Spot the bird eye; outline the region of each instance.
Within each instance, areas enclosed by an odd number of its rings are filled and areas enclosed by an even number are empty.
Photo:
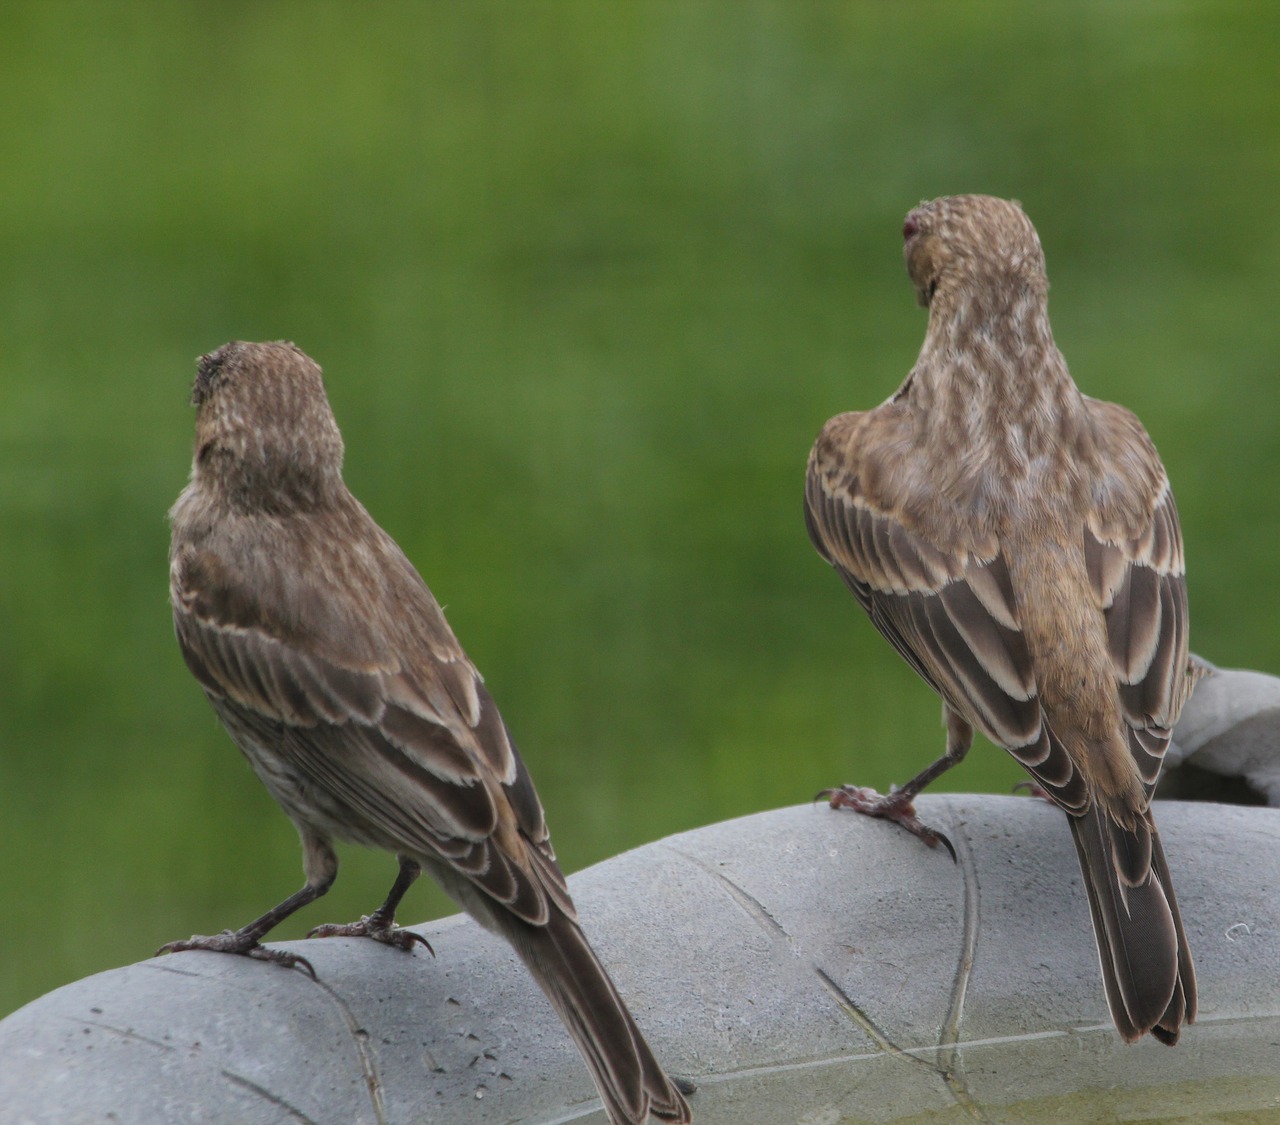
[[[919,233],[919,226],[918,222],[914,216],[908,216],[903,225],[903,235],[904,241],[909,239]]]

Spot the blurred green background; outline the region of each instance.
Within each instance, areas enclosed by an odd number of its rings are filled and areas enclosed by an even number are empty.
[[[660,3],[41,3],[0,6],[0,1014],[69,979],[147,955],[163,941],[242,924],[301,884],[297,838],[227,739],[180,660],[168,617],[165,512],[187,478],[193,418],[187,399],[194,357],[230,339],[291,338],[321,362],[348,447],[348,483],[419,565],[499,701],[533,771],[568,870],[676,830],[810,798],[820,786],[853,780],[883,788],[923,767],[943,746],[937,702],[878,636],[805,539],[800,502],[806,451],[827,416],[883,401],[912,364],[925,326],[900,263],[901,216],[920,199],[967,190],[1019,197],[1038,225],[1049,260],[1055,332],[1084,391],[1136,408],[1160,446],[1180,500],[1189,557],[1194,647],[1219,663],[1280,670],[1273,560],[1280,526],[1280,338],[1275,270],[1280,256],[1280,9],[1260,4],[878,4],[672,0]],[[336,890],[277,935],[355,917],[380,902],[395,870],[390,857],[347,851]],[[1006,790],[1019,775],[1003,755],[983,746],[938,788]],[[452,909],[425,888],[409,898],[407,921]]]

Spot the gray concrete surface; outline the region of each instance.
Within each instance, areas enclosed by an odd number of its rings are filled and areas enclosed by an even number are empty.
[[[1033,798],[952,795],[923,797],[919,812],[955,842],[959,864],[889,825],[814,805],[786,808],[674,836],[604,862],[570,879],[586,928],[667,1068],[699,1084],[691,1103],[699,1125],[845,1125],[856,1122],[1280,1121],[1280,810],[1199,803],[1161,803],[1156,811],[1199,973],[1201,1016],[1177,1047],[1121,1044],[1108,1018],[1075,855],[1062,814]],[[461,916],[417,927],[437,952],[408,954],[351,938],[290,944],[313,961],[320,980],[260,962],[199,951],[114,969],[60,988],[0,1021],[0,1124],[119,1123],[549,1125],[604,1121],[588,1075],[560,1024],[505,945]],[[1178,731],[1181,757],[1210,752],[1218,769],[1256,773],[1275,757],[1258,716],[1271,711],[1269,686],[1223,674],[1202,681]],[[1232,752],[1232,730],[1245,723],[1250,754]],[[1234,681],[1256,706],[1231,701]]]
[[[1250,670],[1220,669],[1200,659],[1208,673],[1198,683],[1185,709],[1166,759],[1166,776],[1161,793],[1194,799],[1205,794],[1211,799],[1248,800],[1248,793],[1259,802],[1280,808],[1280,677]]]
[[[570,880],[589,931],[666,1066],[700,1085],[692,1103],[700,1123],[792,1122],[819,1125],[864,1121],[1217,1120],[1211,1114],[1280,1108],[1280,811],[1171,802],[1157,811],[1201,981],[1201,1015],[1178,1047],[1121,1044],[1108,1018],[1073,849],[1061,814],[1032,797],[936,796],[920,801],[921,815],[951,835],[960,864],[885,824],[815,805],[778,810],[668,838],[583,871]],[[57,990],[0,1022],[0,1119],[7,1123],[153,1122],[322,1123],[436,1122],[463,1125],[603,1121],[589,1078],[560,1025],[505,946],[465,918],[417,927],[435,946],[435,959],[349,939],[302,943],[321,980],[252,960],[195,951],[109,971]]]

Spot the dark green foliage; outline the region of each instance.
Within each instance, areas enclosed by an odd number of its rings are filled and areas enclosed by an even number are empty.
[[[1182,504],[1195,648],[1223,664],[1279,668],[1274,554],[1280,515],[1280,327],[1275,314],[1280,105],[1273,93],[1280,15],[1249,5],[722,3],[121,3],[14,3],[0,10],[0,959],[0,1013],[69,978],[147,954],[164,941],[244,923],[302,882],[295,838],[214,719],[179,657],[166,610],[166,510],[186,478],[193,417],[185,404],[196,355],[231,339],[291,338],[321,362],[347,443],[349,484],[421,568],[498,700],[538,782],[567,869],[669,832],[806,798],[838,781],[886,786],[913,774],[943,748],[938,704],[874,631],[805,540],[800,500],[807,448],[828,415],[885,399],[912,363],[925,325],[899,260],[900,219],[922,197],[973,190],[1021,198],[1046,244],[1056,335],[1083,390],[1136,408],[1159,444]],[[380,902],[396,870],[390,857],[349,854],[334,893],[280,937],[322,921],[347,921]],[[983,745],[943,785],[1004,790],[1020,775],[1004,757]],[[403,917],[447,908],[415,890]]]

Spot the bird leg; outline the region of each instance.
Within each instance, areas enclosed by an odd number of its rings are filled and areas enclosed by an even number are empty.
[[[828,799],[831,808],[847,808],[864,815],[889,820],[896,823],[931,847],[944,846],[955,861],[957,857],[954,847],[945,835],[919,821],[913,804],[914,798],[939,776],[963,760],[972,743],[973,733],[972,726],[944,704],[944,720],[947,730],[946,750],[943,755],[902,786],[893,785],[889,795],[882,795],[870,788],[848,785],[822,791],[817,796]]]
[[[405,856],[400,856],[398,875],[384,903],[371,914],[362,917],[359,921],[347,924],[321,924],[308,933],[307,938],[343,936],[356,937],[364,936],[409,952],[415,943],[421,943],[434,957],[434,952],[427,940],[411,930],[396,926],[394,919],[396,911],[404,895],[421,873],[421,867],[417,862]]]
[[[316,884],[309,882],[288,898],[239,930],[225,930],[215,935],[194,935],[189,939],[169,942],[159,948],[154,955],[193,950],[201,950],[239,954],[282,965],[287,968],[299,967],[316,980],[314,968],[306,958],[283,950],[266,948],[260,945],[261,938],[278,924],[298,910],[314,901],[327,891],[333,880],[331,875],[326,883]]]
[[[270,930],[297,911],[327,893],[336,878],[338,867],[337,856],[327,839],[318,835],[304,825],[298,825],[303,849],[303,861],[306,884],[288,898],[239,930],[226,930],[219,934],[208,936],[196,935],[187,940],[168,943],[157,950],[155,955],[190,950],[202,950],[240,954],[282,965],[288,968],[299,967],[316,980],[314,968],[306,958],[286,951],[261,947],[260,941]]]

